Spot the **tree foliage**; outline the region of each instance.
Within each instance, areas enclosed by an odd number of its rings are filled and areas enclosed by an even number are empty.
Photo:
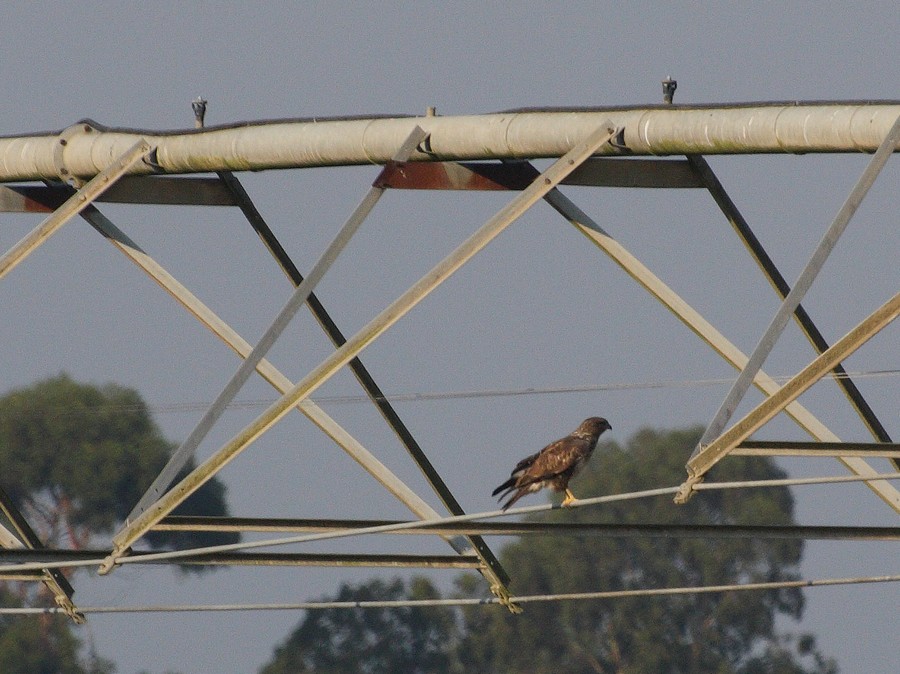
[[[137,391],[111,384],[100,387],[78,383],[63,375],[5,394],[0,401],[0,484],[47,546],[82,548],[97,536],[110,533],[125,517],[170,457],[175,446],[163,437]],[[81,658],[82,645],[65,616],[47,615],[36,617],[0,616],[0,673],[108,674],[114,670],[113,664],[92,654]],[[226,515],[225,486],[214,478],[185,502],[177,512],[202,515]],[[0,605],[15,606],[46,600],[29,591],[35,586],[0,586]],[[185,547],[237,542],[238,534],[201,533],[182,535],[177,541]],[[145,538],[152,548],[174,543],[177,535],[159,532]],[[184,570],[197,571],[216,567],[183,566]]]
[[[285,642],[276,648],[272,661],[261,670],[261,674],[299,674],[303,673],[332,674],[355,672],[366,674],[434,674],[452,672],[452,652],[456,631],[455,615],[451,609],[436,607],[405,607],[377,609],[353,609],[335,608],[310,611]],[[389,582],[374,580],[358,585],[342,585],[336,596],[330,599],[338,601],[363,601],[437,598],[439,592],[425,579],[417,576],[407,586],[399,577]]]
[[[262,673],[361,671],[432,671],[423,661],[409,660],[411,652],[440,658],[443,667],[492,674],[519,673],[630,674],[640,672],[743,674],[835,674],[836,665],[817,651],[813,637],[778,634],[774,625],[778,616],[800,619],[804,605],[799,589],[583,601],[529,603],[520,616],[496,607],[472,606],[460,610],[455,621],[443,608],[439,618],[416,618],[436,633],[427,640],[434,648],[408,650],[411,614],[339,609],[309,613]],[[500,559],[514,580],[514,595],[546,594],[662,587],[715,585],[796,579],[803,542],[785,539],[723,538],[608,537],[528,536],[503,548]],[[648,524],[742,524],[793,525],[793,500],[787,488],[715,491],[698,494],[686,506],[675,506],[668,496],[537,515],[531,520]],[[703,429],[666,431],[640,430],[623,448],[613,442],[602,444],[573,488],[581,496],[629,492],[677,484],[685,478],[684,464]],[[716,466],[710,479],[735,480],[782,478],[786,475],[769,459],[732,457]],[[379,583],[343,588],[334,599],[349,600],[404,595],[399,579],[390,585]],[[482,578],[468,573],[457,580],[458,593],[467,597],[487,596]]]
[[[165,439],[154,422],[146,405],[136,391],[112,384],[99,387],[75,382],[65,374],[9,393],[0,399],[0,483],[47,543],[84,547],[93,536],[110,532],[123,520],[170,457],[175,446]],[[182,514],[227,515],[224,484],[214,478],[186,501],[177,512]],[[187,545],[206,545],[235,542],[239,535],[230,533],[196,533],[182,536],[179,540]],[[176,535],[159,532],[146,537],[152,547],[161,547],[172,542]]]

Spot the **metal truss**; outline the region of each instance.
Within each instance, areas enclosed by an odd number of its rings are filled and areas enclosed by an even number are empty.
[[[875,155],[795,287],[790,287],[703,157],[732,142],[729,123],[709,127],[710,113],[674,106],[648,110],[615,109],[607,116],[596,111],[517,111],[497,117],[453,119],[334,120],[309,131],[309,119],[280,123],[270,128],[217,130],[224,148],[253,132],[270,144],[281,138],[292,147],[291,163],[262,165],[264,152],[238,159],[229,155],[199,167],[187,158],[201,134],[163,136],[119,130],[111,134],[113,149],[131,140],[125,151],[94,172],[94,154],[81,152],[108,131],[87,122],[67,129],[49,147],[37,136],[30,157],[51,151],[54,176],[75,184],[54,182],[40,172],[46,161],[10,169],[0,180],[46,180],[46,185],[0,185],[0,211],[52,213],[46,220],[0,258],[0,279],[74,215],[79,215],[242,358],[238,370],[115,534],[111,550],[46,550],[6,494],[0,491],[0,507],[13,529],[0,526],[0,561],[12,564],[0,570],[0,578],[45,582],[68,615],[83,620],[71,600],[73,591],[58,568],[102,561],[101,574],[125,562],[275,566],[368,566],[478,569],[501,604],[518,611],[508,589],[510,578],[482,537],[492,535],[705,536],[863,540],[898,540],[896,528],[858,527],[696,527],[654,525],[504,524],[451,520],[469,517],[362,362],[359,354],[536,202],[544,200],[741,374],[687,465],[689,479],[680,487],[655,490],[682,502],[698,489],[708,468],[727,456],[834,456],[898,513],[900,492],[865,460],[885,456],[900,466],[900,451],[840,362],[900,314],[900,295],[896,295],[833,345],[829,345],[800,302],[838,237],[900,139],[898,104],[819,106],[804,116],[787,105],[721,111],[752,142],[738,152],[875,150]],[[748,357],[557,188],[566,185],[621,188],[704,189],[709,193],[784,302],[756,349]],[[300,411],[411,511],[416,521],[324,520],[176,517],[171,512],[291,410]],[[313,289],[387,189],[518,191],[493,218],[354,335],[346,338],[317,297]],[[104,202],[238,207],[295,290],[257,345],[250,344],[98,210],[96,204]],[[320,152],[324,164],[360,164],[359,146],[367,160],[384,165],[371,188],[309,274],[302,275],[232,170],[312,165],[306,157]],[[237,546],[177,551],[170,557],[131,549],[150,531],[249,531],[346,535],[375,529],[389,533],[439,536],[453,548],[454,555],[250,553]],[[447,520],[310,399],[310,395],[346,364],[451,515]],[[186,477],[172,484],[223,410],[254,371],[272,385],[281,397]],[[264,357],[301,306],[307,306],[335,346],[334,352],[297,382],[290,381]],[[795,400],[804,390],[831,372],[876,442],[847,444]],[[792,316],[818,355],[783,387],[762,370],[763,360]],[[752,433],[782,410],[813,438],[812,442],[751,441]],[[751,383],[768,397],[727,431],[729,416]],[[807,123],[814,114],[833,121],[826,131],[810,133]],[[542,173],[526,160],[541,156],[559,158]],[[174,177],[147,173],[190,173],[200,170],[214,172],[216,177]],[[628,154],[683,154],[685,159],[638,159]],[[761,130],[772,133],[782,148],[776,151]],[[540,139],[529,146],[526,137],[533,130]],[[0,137],[0,159],[9,143]],[[321,149],[337,142],[333,155]]]
[[[505,228],[615,134],[615,129],[606,123],[564,155],[509,204],[416,284],[383,311],[321,364],[295,385],[253,422],[128,524],[113,538],[114,550],[101,568],[101,572],[108,572],[124,552],[158,521],[168,514],[296,405],[307,399],[311,393],[410,310],[416,304],[500,233]],[[490,578],[492,591],[503,601],[510,594],[489,567],[481,571]],[[295,298],[303,286],[302,282],[295,293]],[[517,609],[507,601],[511,610]]]
[[[676,188],[705,187],[744,240],[777,290],[786,296],[791,290],[704,159],[694,154],[685,160],[629,160],[597,158],[591,160],[592,172],[582,168],[577,180],[570,178],[572,184],[613,187]],[[574,225],[723,357],[739,370],[749,372],[746,368],[749,359],[681,298],[570,200],[557,190],[552,190],[545,198],[550,205]],[[393,187],[412,189],[472,189],[483,190],[516,189],[537,171],[525,163],[486,166],[477,164],[445,164],[410,164],[404,167],[402,178],[392,183]],[[880,444],[872,445],[872,451],[886,448],[882,443],[891,443],[890,438],[868,404],[846,375],[837,358],[825,371],[819,368],[806,387],[832,371]],[[792,398],[785,406],[785,411],[813,437],[834,447],[839,438]],[[798,301],[786,315],[794,314],[820,354],[828,349],[828,344]],[[861,476],[875,473],[857,446],[856,452],[837,455],[850,470]],[[872,481],[868,486],[892,507],[900,513],[900,492],[884,481]],[[767,395],[773,396],[780,388],[760,367],[748,378]],[[882,143],[882,149],[877,158],[881,167],[890,151],[897,143],[897,126]],[[615,172],[614,165],[629,165],[635,161],[640,161],[640,179]],[[853,212],[843,212],[841,216],[844,226]],[[850,197],[857,207],[862,195]],[[875,176],[866,176],[869,187]]]
[[[684,491],[680,492],[676,502],[683,502],[689,494],[691,489],[713,465],[724,457],[825,375],[874,335],[900,315],[900,292],[893,297],[827,350],[820,355],[783,386],[733,426],[699,451],[688,462],[689,480],[683,485]],[[894,501],[895,509],[900,510],[900,501]]]
[[[154,148],[141,139],[88,182],[84,184],[59,206],[48,218],[0,257],[0,280],[20,263],[49,237],[73,217],[80,213],[112,186],[121,177],[135,165],[145,160]],[[44,550],[43,543],[22,514],[4,490],[0,489],[0,509],[17,532],[18,538],[4,527],[0,527],[0,544],[3,548]],[[58,606],[77,623],[83,622],[84,618],[73,602],[74,589],[58,569],[47,569],[40,575],[40,579],[52,594]],[[65,174],[67,169],[60,167],[60,173]]]
[[[570,508],[585,508],[672,495],[680,491],[679,485],[656,488],[580,499],[565,506],[558,504],[547,504],[449,516],[427,520],[378,522],[362,521],[319,520],[320,527],[305,526],[306,520],[266,520],[242,518],[177,518],[159,526],[171,531],[208,530],[239,531],[249,529],[272,531],[299,529],[313,531],[296,535],[195,548],[157,552],[141,552],[135,555],[118,557],[117,565],[177,562],[182,559],[201,564],[203,559],[242,559],[232,555],[249,550],[379,534],[425,533],[432,529],[440,531],[468,526],[481,520]],[[896,530],[859,527],[763,527],[731,529],[724,530],[726,537],[739,531],[761,538],[817,538],[871,540],[889,539]],[[900,479],[900,473],[885,473],[874,476],[843,475],[806,478],[785,478],[699,483],[694,488],[699,491],[776,488],[857,482],[873,479],[888,481]],[[41,561],[0,564],[0,574],[17,573],[47,569],[94,566],[103,562],[102,558],[84,558],[82,554],[70,555],[68,551],[50,551],[46,554],[8,552],[9,557],[29,557]],[[326,555],[328,562],[340,565],[381,565],[383,556],[373,563],[371,555]],[[656,535],[675,537],[699,535],[707,530],[693,527],[675,528],[664,527],[655,531]],[[642,528],[626,528],[620,530],[608,529],[610,535],[633,535]],[[272,565],[285,564],[285,554],[273,554],[269,560]],[[264,564],[267,556],[256,554],[249,558],[252,564]],[[402,565],[410,557],[400,555],[393,562]],[[63,557],[65,561],[47,560],[51,556]],[[315,556],[303,555],[306,564]],[[584,529],[585,534],[593,530],[590,526]],[[496,531],[502,532],[506,529],[501,525]],[[531,533],[540,533],[540,528],[535,528]],[[552,528],[555,523],[544,523]]]
[[[737,441],[726,441],[722,431],[749,387],[752,380],[771,351],[791,316],[795,315],[802,299],[862,201],[900,141],[900,117],[899,115],[827,231],[792,289],[785,295],[782,303],[719,409],[702,436],[698,446],[688,463],[689,480],[684,483],[685,492],[679,495],[678,503],[689,497],[691,485],[702,479],[704,474],[720,459],[765,422],[765,416],[760,410],[747,416],[757,422],[754,429],[752,421],[746,426],[753,429]],[[847,348],[831,348],[821,351],[816,363],[830,362],[830,367],[823,370],[821,366],[806,368],[765,403],[780,396],[789,402],[830,371],[864,342],[897,316],[897,311],[886,313],[886,322],[879,323],[868,318],[862,325],[868,326],[862,331],[854,330],[855,339],[843,338],[839,344]],[[775,411],[768,419],[784,407],[771,406]],[[784,392],[795,389],[796,393],[792,397]],[[831,359],[825,358],[825,354],[835,354]],[[801,379],[805,379],[804,384],[797,384]]]

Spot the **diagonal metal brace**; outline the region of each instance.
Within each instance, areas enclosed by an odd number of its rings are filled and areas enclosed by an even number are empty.
[[[70,219],[79,213],[108,189],[133,166],[144,159],[155,148],[142,138],[121,156],[83,186],[39,225],[11,248],[0,259],[0,278],[2,278],[37,248]]]

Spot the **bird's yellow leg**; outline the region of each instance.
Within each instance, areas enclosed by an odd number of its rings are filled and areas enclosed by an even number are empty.
[[[571,490],[567,488],[565,491],[566,496],[565,497],[561,504],[562,507],[565,507],[577,500],[577,499],[574,495]]]

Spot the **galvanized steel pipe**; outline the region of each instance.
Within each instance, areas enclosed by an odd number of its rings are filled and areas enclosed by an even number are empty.
[[[480,115],[403,117],[335,118],[265,121],[169,132],[107,128],[87,120],[55,133],[0,138],[0,183],[70,177],[92,178],[142,137],[158,147],[155,159],[157,172],[172,174],[385,163],[417,124],[431,135],[427,145],[413,155],[413,161],[560,157],[607,119],[623,130],[622,135],[596,153],[608,155],[646,155],[874,152],[900,113],[900,101],[857,102],[822,103],[772,103],[699,106],[676,105],[587,109],[528,109]],[[151,173],[155,168],[146,165],[133,168],[132,174]]]

